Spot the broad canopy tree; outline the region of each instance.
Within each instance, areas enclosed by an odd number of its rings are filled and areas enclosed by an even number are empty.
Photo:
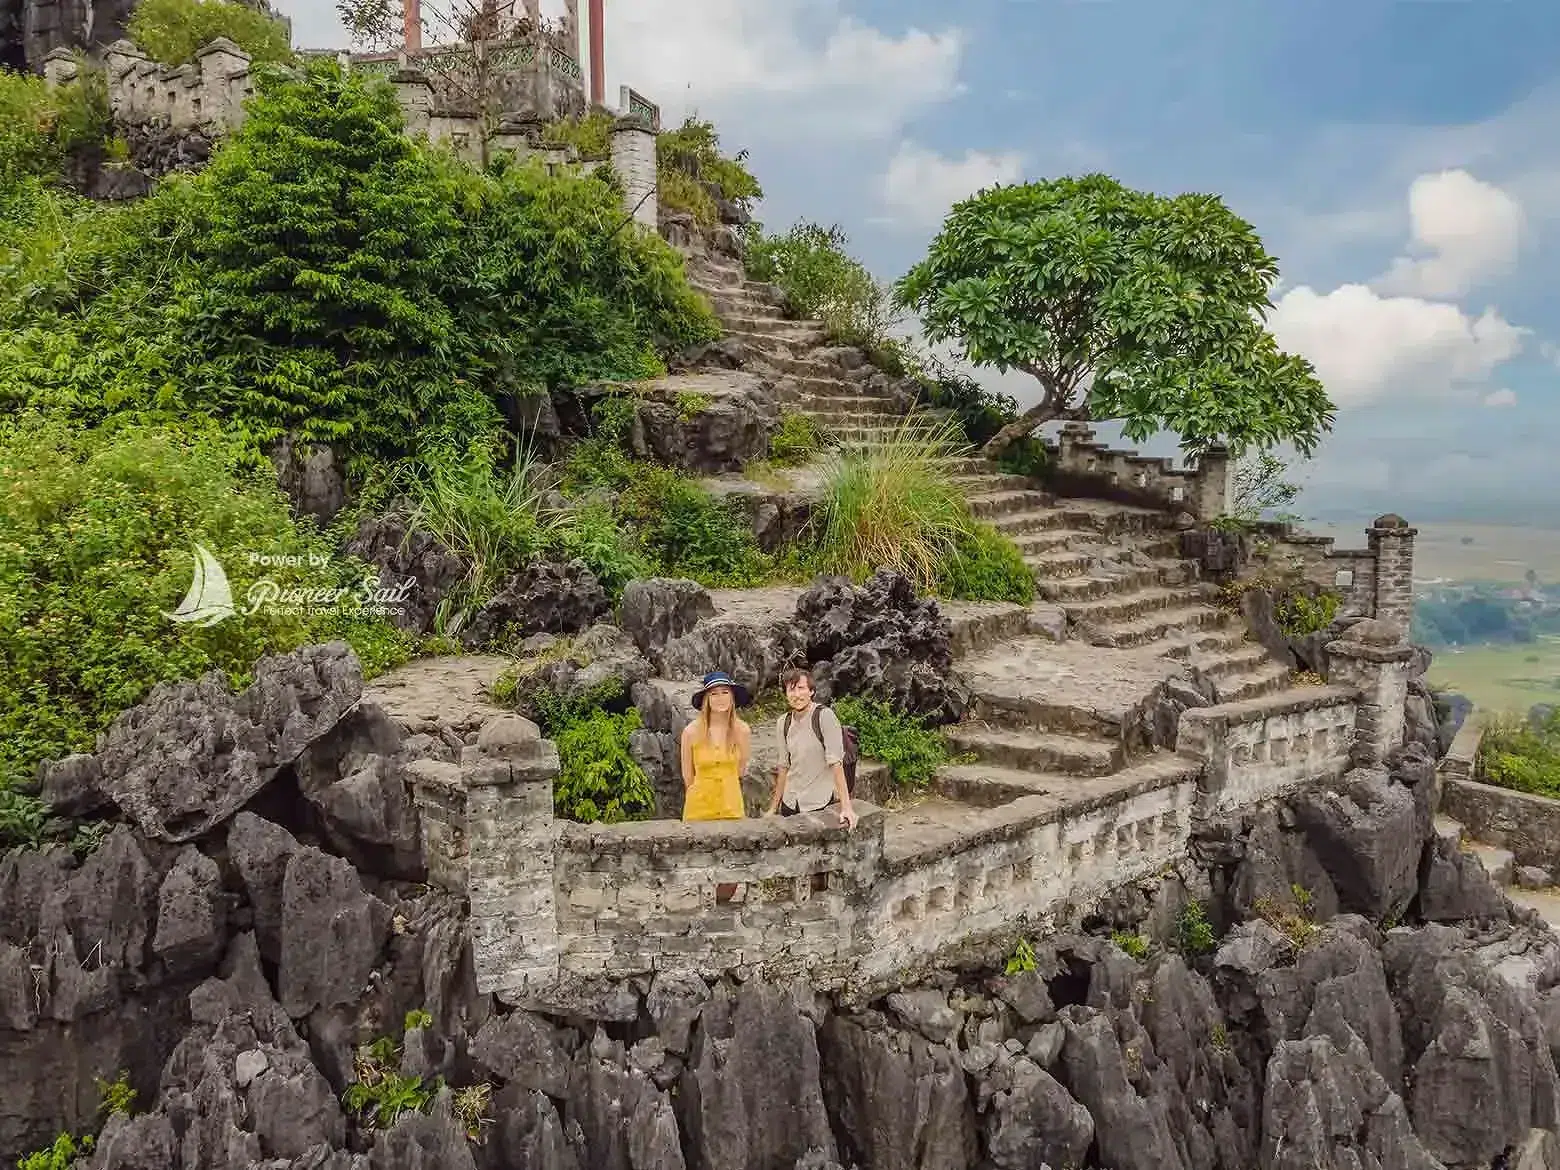
[[[1041,384],[1041,401],[990,439],[984,452],[993,458],[1049,420],[1121,420],[1126,437],[1139,442],[1164,429],[1177,433],[1189,455],[1223,440],[1238,451],[1289,442],[1301,455],[1310,455],[1333,421],[1334,409],[1307,359],[1281,352],[1264,323],[1278,267],[1254,231],[1215,196],[1191,194],[1170,198],[1130,190],[1104,174],[992,188],[955,206],[926,256],[894,288],[897,306],[918,312],[929,341],[955,343],[974,364],[1026,371]]]

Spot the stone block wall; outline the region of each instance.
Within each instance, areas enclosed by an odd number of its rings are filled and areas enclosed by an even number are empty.
[[[1359,718],[1360,694],[1351,686],[1303,687],[1258,699],[1188,710],[1181,717],[1177,752],[1204,763],[1199,815],[1214,816],[1268,800],[1308,783],[1340,777],[1350,768],[1353,742]]]
[[[1071,421],[1063,426],[1055,443],[1047,444],[1052,456],[1052,469],[1048,477],[1059,494],[1103,498],[1176,512],[1187,512],[1203,522],[1226,512],[1231,491],[1232,464],[1224,447],[1211,448],[1195,466],[1177,470],[1169,459],[1143,456],[1134,451],[1113,449],[1093,441],[1094,431],[1085,424]]]
[[[243,104],[254,92],[250,57],[229,40],[220,37],[201,50],[195,63],[170,69],[151,60],[131,42],[120,40],[108,49],[103,60],[108,79],[110,110],[119,125],[161,124],[172,129],[212,128],[229,132],[241,124],[244,115]],[[46,76],[57,83],[69,80],[74,73],[51,59]]]
[[[630,116],[620,118],[613,128],[611,145],[613,168],[623,181],[625,208],[640,225],[653,232],[658,230],[659,215],[658,188],[657,135],[650,122],[639,117]]]
[[[1293,530],[1281,525],[1262,528],[1262,537],[1267,543],[1261,558],[1268,570],[1279,574],[1296,576],[1319,589],[1340,595],[1339,615],[1367,617],[1374,615],[1376,592],[1376,555],[1370,549],[1336,549],[1334,538],[1317,536]]]
[[[1519,792],[1447,775],[1442,781],[1440,811],[1460,823],[1478,841],[1510,850],[1517,865],[1542,867],[1553,872],[1560,868],[1560,800]]]

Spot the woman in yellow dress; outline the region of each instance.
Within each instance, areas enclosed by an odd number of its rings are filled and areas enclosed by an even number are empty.
[[[683,731],[681,742],[681,769],[685,788],[684,821],[740,819],[746,816],[741,781],[751,756],[751,728],[735,713],[750,702],[749,692],[721,671],[707,674],[691,702],[699,713]]]

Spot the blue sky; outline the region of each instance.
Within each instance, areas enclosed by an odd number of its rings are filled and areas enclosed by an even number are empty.
[[[1393,509],[1419,521],[1467,519],[1560,524],[1560,459],[1548,453],[1560,431],[1560,308],[1548,279],[1560,264],[1560,16],[1548,0],[959,0],[607,0],[608,92],[632,83],[676,117],[691,109],[715,119],[729,148],[747,147],[768,194],[759,217],[774,229],[802,218],[840,224],[877,275],[892,280],[918,259],[951,203],[987,184],[1104,170],[1127,184],[1163,192],[1214,191],[1255,225],[1282,265],[1272,325],[1282,344],[1311,358],[1340,408],[1335,434],[1303,473],[1305,512],[1320,518],[1351,519]],[[299,42],[320,47],[342,39],[321,0],[284,0]],[[1024,400],[1027,379],[990,373],[982,379]]]

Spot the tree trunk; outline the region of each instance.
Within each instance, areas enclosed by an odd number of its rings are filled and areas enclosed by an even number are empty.
[[[1053,402],[1048,398],[1024,413],[1020,418],[1005,426],[986,443],[981,453],[987,460],[996,461],[1016,442],[1034,432],[1040,426],[1062,416],[1067,412],[1057,410]]]

